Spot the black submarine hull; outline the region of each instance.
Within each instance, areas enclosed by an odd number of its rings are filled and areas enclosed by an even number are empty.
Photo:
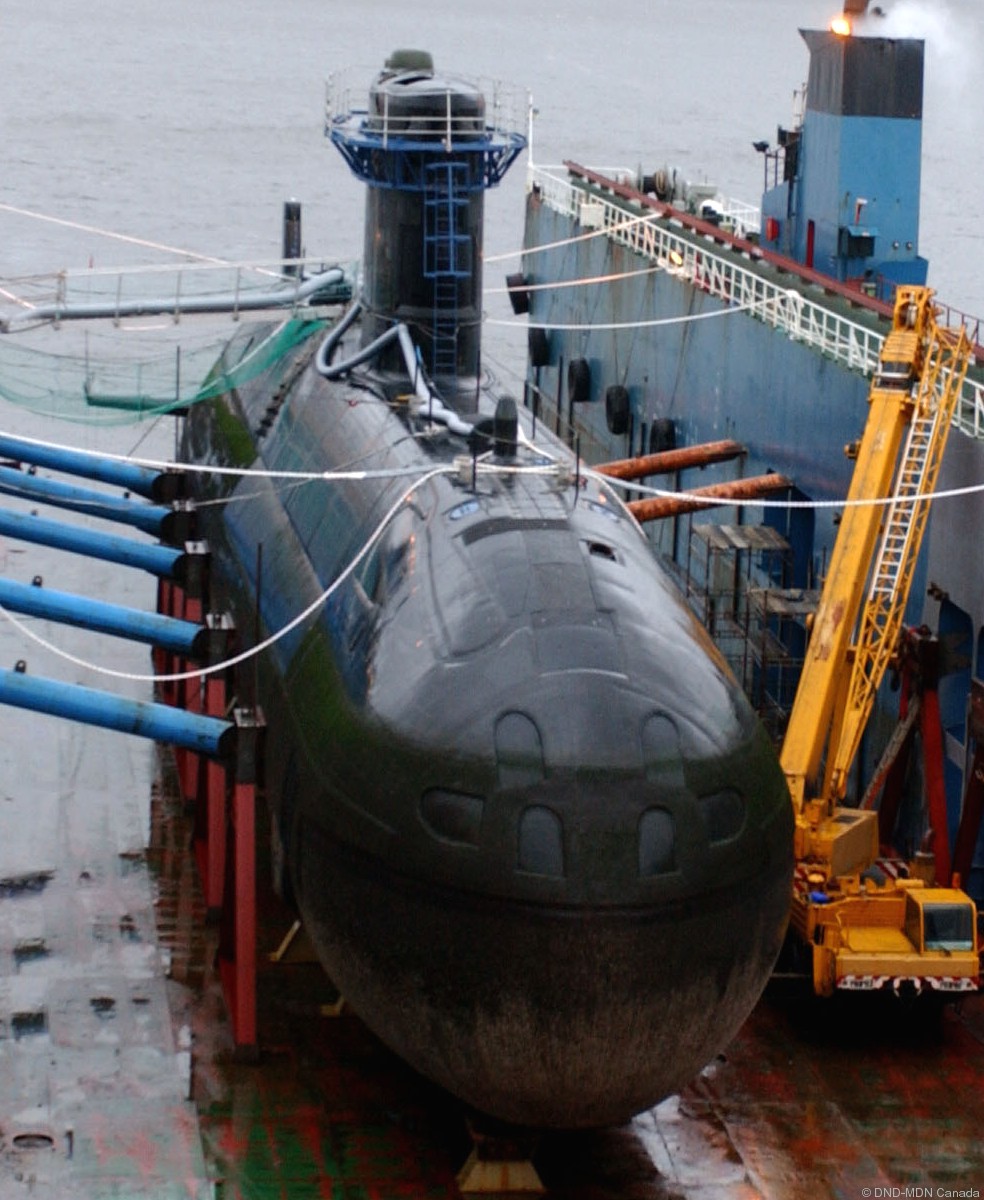
[[[188,413],[183,447],[187,461],[255,470],[235,484],[220,476],[202,485],[203,508],[219,586],[242,628],[272,638],[309,605],[314,614],[263,651],[258,696],[268,721],[268,780],[277,870],[331,978],[374,1032],[417,1069],[484,1113],[523,1126],[572,1128],[619,1123],[680,1087],[725,1046],[761,994],[785,931],[792,871],[792,814],[784,781],[766,736],[723,661],[654,560],[642,532],[603,480],[574,477],[571,453],[538,428],[533,450],[530,414],[520,411],[520,449],[469,461],[461,438],[405,398],[406,382],[371,372],[330,383],[314,366],[315,334],[251,383]],[[226,349],[229,370],[264,334],[246,330]],[[269,473],[355,470],[368,477],[299,480]],[[490,415],[496,401],[483,389],[475,404]]]

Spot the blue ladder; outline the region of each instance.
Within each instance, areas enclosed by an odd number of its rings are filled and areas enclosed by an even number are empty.
[[[462,233],[468,203],[467,164],[459,160],[427,164],[424,195],[424,276],[433,282],[433,310],[431,370],[433,377],[453,381],[457,374],[457,345],[459,281],[471,276],[471,242],[467,233]]]

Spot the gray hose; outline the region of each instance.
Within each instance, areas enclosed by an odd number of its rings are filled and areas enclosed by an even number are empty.
[[[342,336],[362,312],[362,303],[356,300],[341,320],[327,335],[319,348],[315,363],[317,371],[328,380],[336,380],[355,367],[376,357],[381,350],[395,339],[399,341],[408,377],[413,381],[415,395],[425,405],[428,417],[445,425],[453,433],[466,436],[472,432],[473,426],[446,405],[429,383],[417,359],[416,349],[408,327],[402,322],[389,328],[372,342],[338,364],[331,364],[331,358]]]

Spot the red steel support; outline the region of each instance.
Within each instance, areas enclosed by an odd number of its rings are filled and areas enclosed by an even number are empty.
[[[231,1021],[237,1056],[253,1060],[257,1054],[256,955],[257,910],[256,905],[256,792],[258,783],[259,743],[265,725],[260,711],[238,709],[234,714],[237,730],[237,760],[229,771],[233,775],[230,836],[227,866],[231,885],[223,907],[219,953],[219,968]]]
[[[745,447],[732,439],[713,442],[599,464],[592,469],[607,476],[624,480],[632,480],[658,474],[666,474],[693,467],[700,467],[733,459],[745,453]]]
[[[211,760],[191,755],[198,765],[196,777],[197,787],[193,796],[196,808],[195,827],[195,853],[209,917],[215,918],[221,911],[225,882],[227,801],[226,773],[222,765]],[[208,613],[204,621],[207,632],[207,661],[210,666],[215,666],[228,659],[235,631],[231,618],[226,614]],[[198,681],[200,702],[206,715],[223,718],[227,716],[227,684],[225,672],[212,670]]]
[[[793,486],[789,479],[779,474],[767,474],[742,480],[693,489],[684,496],[657,497],[629,502],[628,508],[640,522],[671,517],[740,499],[756,499],[774,492],[787,490]]]
[[[973,679],[971,689],[969,732],[974,742],[974,753],[964,795],[960,823],[954,845],[953,860],[953,877],[959,876],[960,886],[967,887],[984,814],[984,684]]]
[[[884,772],[884,788],[878,808],[879,818],[879,844],[884,847],[889,847],[892,841],[911,755],[915,741],[916,727],[914,718],[918,718],[921,705],[920,697],[911,695],[911,675],[907,671],[903,675],[900,703],[900,730],[904,731],[895,756]],[[877,794],[877,783],[875,787],[869,786],[868,792],[873,802]]]
[[[198,794],[195,828],[195,852],[208,915],[213,918],[220,914],[223,898],[226,851],[226,772],[222,764],[210,759],[203,763],[204,785]],[[217,673],[205,678],[205,711],[208,716],[225,716],[225,680]]]
[[[944,774],[944,758],[943,735],[940,713],[938,693],[935,686],[924,688],[921,699],[920,724],[923,752],[924,785],[935,860],[936,880],[942,885],[948,885],[951,877],[951,867]]]

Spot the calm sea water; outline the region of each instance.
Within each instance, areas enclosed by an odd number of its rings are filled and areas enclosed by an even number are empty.
[[[5,0],[0,45],[0,203],[207,254],[249,260],[279,256],[281,202],[290,195],[304,203],[306,248],[311,255],[350,258],[361,251],[362,193],[322,134],[323,84],[330,71],[363,68],[366,84],[394,47],[429,48],[439,66],[459,74],[500,79],[532,92],[538,112],[533,150],[537,161],[652,167],[671,162],[693,179],[710,179],[734,197],[758,202],[762,163],[750,144],[791,121],[794,91],[804,80],[808,57],[797,27],[824,27],[837,8],[833,0],[626,0],[615,6],[592,0],[415,0],[169,0],[165,5],[145,0]],[[984,56],[984,12],[978,0],[881,0],[888,18],[868,21],[880,31],[927,37],[922,249],[931,260],[931,282],[950,304],[984,314],[984,237],[976,211],[984,174],[977,148],[982,102],[977,79]],[[0,277],[33,270],[140,262],[149,254],[144,248],[0,212]],[[518,249],[521,240],[523,171],[520,165],[489,200],[486,250],[491,256]],[[501,285],[501,273],[489,269],[486,285]]]

